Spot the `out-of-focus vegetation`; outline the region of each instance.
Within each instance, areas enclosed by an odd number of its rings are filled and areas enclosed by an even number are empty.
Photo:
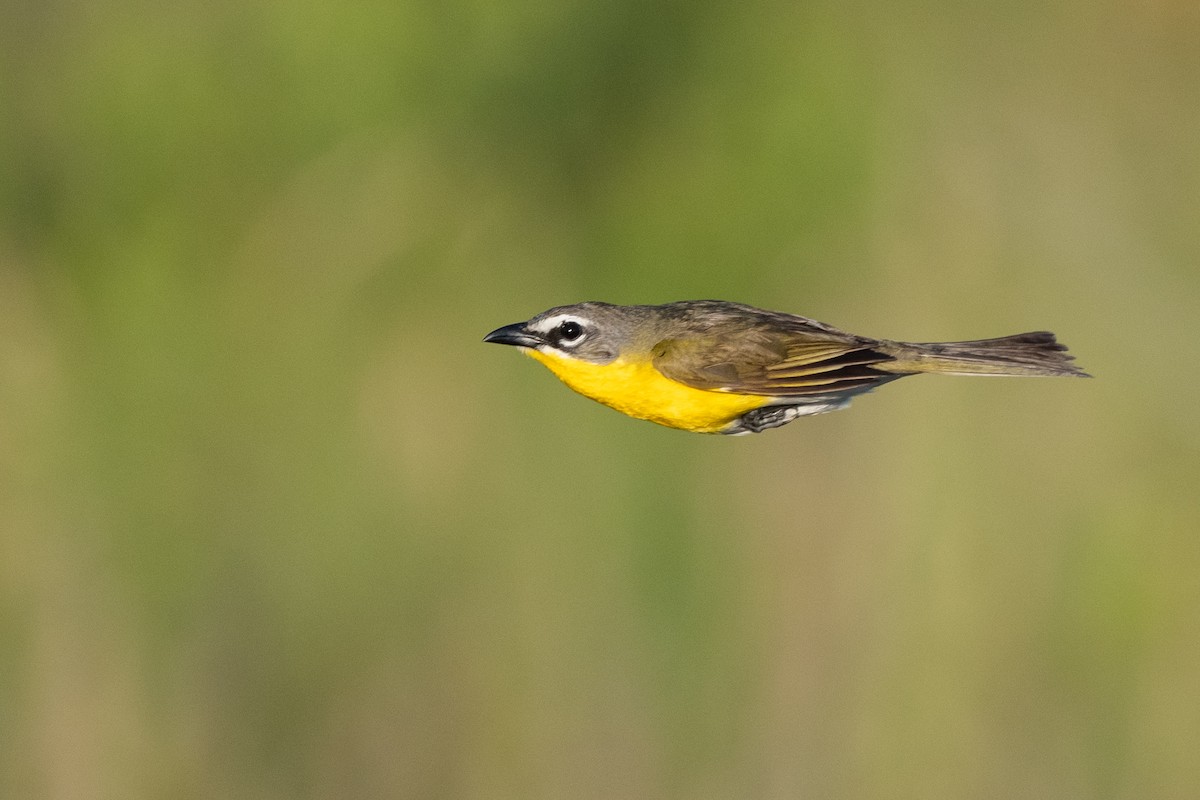
[[[513,2],[101,2],[10,3],[0,26],[0,796],[18,798],[1193,798],[1200,781],[1200,324],[1200,15],[1194,2],[997,4]],[[920,340],[986,337],[1045,327],[1058,331],[1096,381],[907,379],[836,413],[749,438],[702,437],[633,421],[574,396],[538,366],[479,337],[550,306],[585,299],[648,302],[716,296],[810,315],[865,334]]]

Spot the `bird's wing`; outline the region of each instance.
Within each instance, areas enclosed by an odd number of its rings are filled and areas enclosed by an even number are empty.
[[[691,337],[663,340],[653,348],[653,365],[666,377],[695,388],[744,394],[780,397],[807,397],[858,394],[900,376],[871,366],[894,360],[893,356],[872,347],[876,342],[851,336],[816,336],[808,332],[766,332],[759,330],[745,332],[736,336]]]

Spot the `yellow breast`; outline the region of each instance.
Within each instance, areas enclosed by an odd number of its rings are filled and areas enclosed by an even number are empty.
[[[633,417],[695,432],[717,433],[745,412],[764,405],[768,398],[696,389],[666,378],[648,361],[627,361],[620,359],[603,366],[550,353],[526,349],[527,354],[544,364],[574,391]]]

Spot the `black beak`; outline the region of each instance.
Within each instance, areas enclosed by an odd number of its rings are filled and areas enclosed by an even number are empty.
[[[483,342],[526,347],[535,347],[542,344],[542,340],[526,331],[524,323],[517,323],[501,327],[491,332],[484,337]]]

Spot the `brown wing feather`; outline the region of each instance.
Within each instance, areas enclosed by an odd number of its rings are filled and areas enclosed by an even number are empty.
[[[875,370],[871,365],[894,360],[892,356],[872,348],[873,341],[847,335],[844,340],[814,336],[810,333],[782,332],[756,330],[734,337],[692,337],[662,341],[655,346],[653,364],[666,377],[696,388],[775,397],[804,397],[858,394],[901,375]]]

